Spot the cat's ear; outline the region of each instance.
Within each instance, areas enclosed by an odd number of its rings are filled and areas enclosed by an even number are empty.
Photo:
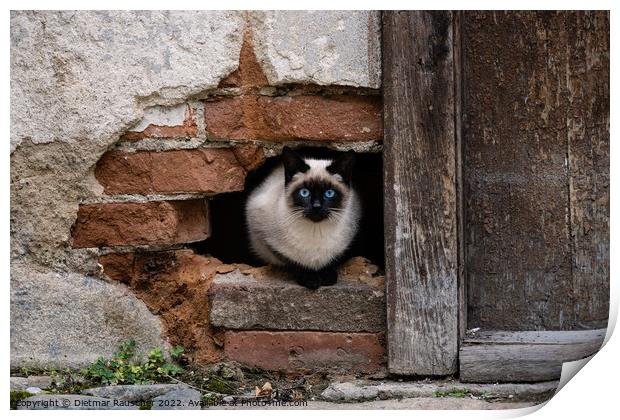
[[[353,168],[355,161],[355,153],[352,151],[348,151],[335,160],[325,169],[332,174],[339,174],[343,179],[343,183],[350,184],[352,176]]]
[[[284,167],[285,175],[285,183],[289,183],[295,174],[299,173],[303,173],[307,171],[310,167],[306,164],[303,158],[298,154],[287,146],[284,146],[282,153],[282,162]]]

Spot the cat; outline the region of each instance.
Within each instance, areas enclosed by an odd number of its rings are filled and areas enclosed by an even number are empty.
[[[282,162],[248,197],[246,205],[246,219],[251,247],[255,254],[266,263],[286,268],[293,272],[299,284],[311,289],[335,284],[337,280],[336,265],[353,240],[357,232],[361,213],[360,199],[352,186],[351,180],[355,157],[354,152],[347,152],[335,159],[321,159],[305,158],[288,147],[284,147],[281,158]]]

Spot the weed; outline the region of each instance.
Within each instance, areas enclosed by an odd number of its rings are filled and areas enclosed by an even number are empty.
[[[145,361],[144,355],[136,353],[136,343],[133,339],[119,344],[119,351],[114,353],[111,359],[100,358],[80,373],[89,381],[105,385],[130,384],[148,384],[169,381],[168,376],[174,376],[184,371],[176,363],[169,363],[166,359],[161,348],[155,348],[149,351]],[[172,359],[179,360],[185,350],[181,347],[174,347],[170,353]]]
[[[14,391],[10,391],[10,409],[13,410],[17,410],[17,406],[18,402],[33,395],[35,395],[23,390],[12,390]]]

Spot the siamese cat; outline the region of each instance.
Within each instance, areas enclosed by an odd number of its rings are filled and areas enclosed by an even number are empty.
[[[349,246],[357,233],[361,210],[358,196],[350,184],[355,157],[353,152],[347,152],[335,160],[304,158],[286,146],[282,153],[282,163],[249,195],[246,205],[246,218],[251,246],[258,257],[270,264],[293,270],[299,284],[311,289],[335,284],[337,280],[336,263]]]

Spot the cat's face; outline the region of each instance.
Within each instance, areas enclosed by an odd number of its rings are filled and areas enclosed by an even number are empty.
[[[313,159],[305,159],[286,146],[283,151],[282,158],[285,174],[287,202],[293,212],[315,222],[320,222],[331,217],[335,217],[344,206],[350,193],[351,174],[354,161],[354,154],[350,152],[333,161]]]

